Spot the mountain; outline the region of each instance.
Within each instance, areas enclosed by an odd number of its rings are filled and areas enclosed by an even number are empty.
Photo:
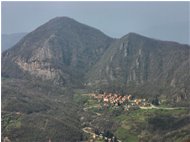
[[[32,32],[28,34],[12,48],[2,53],[2,75],[8,77],[23,78],[23,76],[31,78],[30,76],[53,82],[56,84],[66,85],[67,84],[82,84],[84,74],[90,69],[103,54],[113,39],[107,36],[100,31],[96,29],[80,23],[70,18],[66,17],[58,17],[51,20],[38,28]]]
[[[82,111],[78,104],[73,101],[73,95],[74,93],[72,88],[76,86],[79,87],[83,85],[85,74],[100,58],[113,40],[113,39],[107,36],[100,31],[96,29],[80,23],[68,17],[56,17],[25,36],[15,45],[2,53],[2,141],[6,141],[6,139],[17,142],[35,141],[36,142],[42,141],[73,142],[84,140],[87,139],[82,132],[82,125],[80,121],[81,114],[79,115]]]
[[[159,94],[166,93],[164,89],[172,88],[174,94],[177,89],[180,90],[190,92],[186,90],[189,90],[190,76],[190,46],[181,44],[174,42],[162,41],[145,37],[134,33],[130,33],[120,39],[119,39],[112,43],[101,58],[93,67],[86,76],[87,80],[87,85],[90,86],[111,85],[112,86],[126,86],[130,91],[130,86],[138,88],[131,90],[135,90],[137,94],[150,94],[154,95]]]
[[[4,51],[10,48],[16,44],[20,39],[24,37],[27,33],[16,33],[12,34],[3,34],[1,35],[2,39],[1,51],[3,52]]]

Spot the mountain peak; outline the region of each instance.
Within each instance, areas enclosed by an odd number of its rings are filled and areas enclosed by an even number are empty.
[[[138,42],[136,41],[141,42],[139,41],[146,42],[156,42],[154,41],[161,43],[162,43],[166,42],[172,44],[170,43],[175,43],[177,42],[165,41],[161,41],[161,40],[149,37],[139,34],[132,32],[129,33],[121,38],[121,40],[125,41],[125,40],[133,42]]]
[[[82,25],[82,24],[71,18],[64,16],[60,16],[62,17],[56,17],[52,19],[51,19],[47,22],[38,28],[38,29],[41,28],[39,29],[45,28],[46,30],[46,28],[50,30],[53,29],[55,31],[59,31],[59,30],[64,28],[64,26],[67,30],[69,27],[69,29],[74,26],[74,27],[78,25]]]
[[[141,36],[141,35],[134,32],[130,32],[126,35],[129,36]]]
[[[73,21],[77,22],[75,20],[69,17],[63,16],[58,16],[60,17],[56,17],[50,20],[49,23],[50,21],[55,22],[62,22],[60,21],[69,22]]]
[[[139,38],[148,38],[146,37],[141,35],[133,32],[131,32],[126,35],[121,38],[124,39],[128,39],[131,38],[129,39],[136,38],[134,39]]]

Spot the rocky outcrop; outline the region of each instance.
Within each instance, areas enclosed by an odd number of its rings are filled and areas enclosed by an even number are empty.
[[[3,142],[11,142],[11,140],[7,137],[6,136],[3,140]]]
[[[45,79],[49,80],[53,80],[58,77],[61,72],[61,70],[56,69],[52,68],[50,63],[46,62],[41,62],[37,61],[27,62],[19,58],[20,59],[17,59],[15,63],[23,70],[26,71],[32,75],[37,76],[35,77],[39,77],[45,80]]]

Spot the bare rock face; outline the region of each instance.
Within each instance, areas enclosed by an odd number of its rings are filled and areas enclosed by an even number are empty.
[[[44,42],[43,46],[34,50],[31,55],[30,58],[27,59],[22,57],[23,56],[16,57],[16,59],[14,61],[19,67],[22,70],[29,73],[30,75],[34,75],[34,76],[42,78],[44,80],[58,80],[58,79],[61,74],[61,71],[62,70],[53,68],[53,67],[49,61],[51,61],[55,59],[53,56],[53,53],[49,47],[49,41],[56,36],[52,35]]]
[[[6,136],[3,140],[3,142],[11,142],[11,140],[7,137]]]
[[[28,72],[32,75],[36,76],[37,77],[41,77],[43,79],[48,80],[55,79],[58,75],[59,77],[59,72],[61,72],[61,70],[56,70],[53,68],[51,68],[51,65],[49,63],[45,62],[33,61],[35,62],[27,62],[21,59],[17,59],[15,63],[23,70]]]

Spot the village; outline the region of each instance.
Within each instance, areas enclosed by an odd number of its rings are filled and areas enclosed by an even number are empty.
[[[159,108],[156,106],[160,104],[160,102],[157,98],[155,99],[150,100],[143,98],[138,98],[130,94],[121,95],[120,93],[100,92],[93,92],[95,93],[82,94],[89,97],[88,101],[93,102],[95,102],[87,105],[89,107],[85,107],[84,110],[86,111],[89,109],[95,108],[99,111],[95,111],[96,115],[101,116],[102,114],[98,112],[100,112],[108,110],[120,110],[124,112],[131,112],[140,109],[146,109]],[[111,133],[109,131],[101,132],[90,127],[86,127],[82,130],[86,133],[90,134],[89,142],[94,142],[98,141],[107,142],[120,142],[122,141],[118,139]]]
[[[133,116],[132,118],[134,118],[138,120],[138,115],[136,115],[137,113],[141,115],[144,117],[148,114],[154,113],[154,111],[157,111],[161,113],[164,112],[170,113],[170,110],[180,111],[186,108],[178,107],[174,107],[164,106],[163,101],[164,100],[161,100],[157,97],[153,98],[149,97],[145,98],[138,96],[138,97],[134,95],[130,94],[124,94],[99,91],[100,92],[96,91],[92,93],[83,94],[82,96],[86,96],[87,101],[85,101],[83,110],[92,112],[98,116],[99,118],[105,115],[105,116],[109,114],[108,113],[112,114],[110,116],[120,121],[120,115],[125,118],[128,121],[132,120],[126,118],[131,118],[131,116]],[[89,134],[89,138],[88,141],[91,142],[99,141],[100,142],[119,142],[123,141],[123,137],[118,136],[118,133],[113,133],[113,131],[109,131],[109,129],[102,130],[98,128],[98,129],[89,123],[91,125],[84,125],[86,126],[82,129],[85,133]],[[126,126],[131,124],[128,123],[121,123],[126,125]],[[121,128],[122,132],[124,131],[122,127]],[[130,137],[130,133],[128,137]]]
[[[110,93],[106,92],[102,93],[96,93],[98,92],[89,94],[88,95],[90,98],[98,101],[99,105],[95,107],[100,108],[106,109],[110,107],[113,108],[118,109],[116,108],[121,108],[125,111],[128,111],[138,109],[146,109],[151,108],[160,104],[160,102],[157,98],[150,101],[150,100],[143,98],[137,98],[134,96],[130,94],[128,95],[122,95],[118,93]]]

